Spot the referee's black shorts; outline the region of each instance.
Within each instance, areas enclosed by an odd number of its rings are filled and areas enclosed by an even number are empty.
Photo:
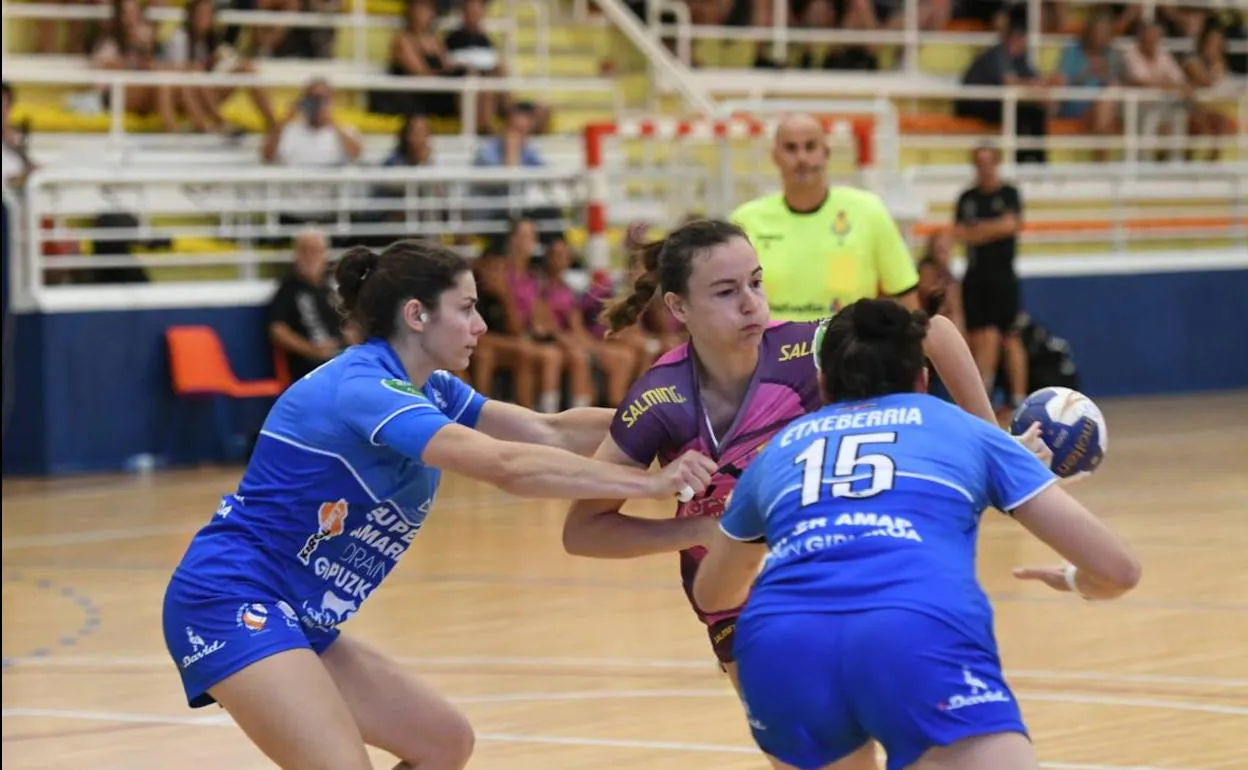
[[[967,271],[963,280],[962,294],[967,331],[990,328],[995,328],[1003,334],[1017,333],[1021,311],[1021,290],[1017,276],[1012,273],[980,271]]]

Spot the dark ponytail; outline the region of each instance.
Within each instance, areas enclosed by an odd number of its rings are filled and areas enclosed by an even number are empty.
[[[910,310],[889,299],[863,299],[852,304],[841,311],[827,323],[817,355],[820,368],[825,378],[825,400],[832,402],[859,400],[897,393],[912,392],[926,362],[923,347],[929,324],[927,313]]]
[[[341,256],[335,271],[341,311],[365,336],[388,338],[396,332],[399,309],[407,300],[416,299],[430,312],[436,311],[440,295],[455,284],[461,274],[469,270],[469,263],[455,252],[433,242],[416,240],[401,240],[394,243],[378,254],[363,246],[352,247]]]
[[[643,271],[634,281],[632,292],[608,304],[602,315],[612,334],[634,325],[659,291],[687,295],[689,278],[692,272],[694,258],[736,238],[746,238],[744,231],[736,225],[726,221],[699,219],[687,222],[670,233],[664,239],[642,244],[635,243],[634,236],[639,228],[630,228],[629,237],[625,245],[635,253],[635,259]]]

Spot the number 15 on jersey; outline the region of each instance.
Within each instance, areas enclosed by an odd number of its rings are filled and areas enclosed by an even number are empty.
[[[871,450],[896,443],[897,435],[896,431],[842,436],[832,447],[827,436],[817,439],[794,459],[794,463],[802,466],[801,506],[809,506],[819,501],[823,484],[829,485],[831,497],[848,498],[868,498],[893,488],[896,474],[896,464],[890,456]],[[831,475],[825,478],[825,468],[831,465]]]

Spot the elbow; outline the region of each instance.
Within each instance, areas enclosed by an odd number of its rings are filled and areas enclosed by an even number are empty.
[[[582,536],[581,518],[572,513],[565,519],[562,535],[562,543],[565,553],[572,556],[588,557],[592,555],[586,545],[585,540]]]
[[[737,601],[723,588],[722,583],[709,579],[703,579],[700,574],[695,580],[692,592],[695,605],[704,613],[711,613],[727,611],[739,606],[741,602]]]
[[[520,445],[510,442],[496,441],[497,449],[486,456],[480,457],[474,470],[476,479],[487,483],[508,494],[523,498],[522,481],[527,472],[524,466],[522,453],[517,450]]]
[[[1123,595],[1137,587],[1142,576],[1142,566],[1139,560],[1134,554],[1124,553],[1122,558],[1118,560],[1111,573],[1107,577],[1113,586]]]

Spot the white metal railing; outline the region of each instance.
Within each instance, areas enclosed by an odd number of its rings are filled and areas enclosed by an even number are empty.
[[[329,28],[348,31],[353,34],[352,59],[356,64],[363,64],[367,58],[366,36],[369,29],[401,29],[404,21],[397,16],[367,14],[365,0],[352,0],[350,10],[325,12],[301,11],[220,10],[215,16],[219,25],[244,27],[275,26],[302,28]],[[550,45],[550,23],[547,3],[542,0],[507,0],[504,17],[485,19],[485,31],[504,35],[503,50],[507,63],[514,63],[519,53],[519,31],[523,28],[518,18],[518,8],[523,7],[531,13],[534,32],[534,54],[537,64],[537,74],[542,77],[549,73]],[[3,3],[3,19],[60,20],[100,20],[109,18],[112,11],[109,5],[56,5],[45,3],[7,3]],[[182,7],[149,6],[145,11],[145,17],[154,22],[175,23],[184,20],[185,12]],[[452,29],[459,19],[455,15],[439,19],[440,29]]]
[[[790,99],[820,99],[833,92],[839,97],[887,97],[893,99],[934,99],[980,101],[1000,101],[1002,105],[1002,126],[982,135],[934,135],[912,134],[903,136],[900,147],[912,149],[966,149],[985,144],[997,145],[1008,157],[1017,149],[1121,150],[1128,164],[1141,163],[1141,153],[1156,150],[1236,150],[1244,157],[1248,157],[1248,89],[1232,94],[1199,94],[1194,98],[1201,103],[1222,103],[1234,98],[1238,130],[1232,137],[1146,136],[1140,134],[1140,116],[1142,105],[1171,101],[1173,97],[1160,91],[1138,88],[1037,87],[1029,86],[974,86],[926,81],[916,82],[903,77],[878,81],[867,78],[847,77],[830,80],[829,76],[816,77],[792,72],[771,72],[752,78],[740,77],[731,92],[745,94],[747,98],[737,103],[744,110],[765,108],[769,94]],[[1104,99],[1122,102],[1123,134],[1110,136],[1018,136],[1016,109],[1020,102],[1051,101],[1096,101]]]
[[[87,86],[110,89],[110,137],[119,145],[124,133],[125,104],[124,90],[131,86],[269,87],[303,87],[318,72],[311,68],[306,72],[277,71],[258,74],[238,74],[173,71],[129,71],[24,69],[16,74],[6,63],[5,76],[11,82]],[[488,77],[473,75],[452,78],[404,76],[348,72],[332,74],[328,79],[336,89],[360,91],[364,90],[451,93],[459,93],[471,97],[480,92],[539,90],[608,94],[613,100],[613,107],[617,112],[623,109],[623,96],[614,80],[606,78],[558,78]],[[463,98],[461,102],[462,133],[475,135],[477,102],[475,98]]]
[[[839,44],[900,46],[904,51],[902,67],[913,74],[919,71],[919,45],[940,43],[986,46],[995,44],[999,38],[995,33],[927,31],[919,29],[919,0],[905,0],[903,28],[898,30],[801,29],[789,27],[789,0],[773,0],[771,26],[736,27],[692,24],[686,0],[657,0],[646,17],[651,31],[656,36],[675,39],[680,60],[687,65],[691,64],[692,41],[700,39],[770,42],[772,57],[779,62],[786,62],[790,44]],[[1045,46],[1063,45],[1074,39],[1068,34],[1044,34],[1041,21],[1042,0],[1027,0],[1029,48],[1034,52]],[[1189,8],[1230,9],[1243,0],[1183,0],[1172,5]],[[1127,4],[1143,6],[1144,19],[1152,19],[1158,0],[1127,0]],[[1166,40],[1162,44],[1174,51],[1192,51],[1192,40]],[[1228,53],[1248,53],[1248,44],[1229,41]],[[1091,6],[1103,0],[1060,0],[1063,4]],[[662,24],[660,9],[673,12],[675,24]],[[1131,41],[1119,40],[1118,47],[1129,45]]]
[[[383,241],[422,236],[498,235],[506,231],[508,219],[521,213],[534,217],[541,231],[565,231],[584,208],[585,184],[582,171],[534,168],[434,167],[370,167],[306,168],[210,166],[169,168],[69,168],[36,170],[24,188],[23,254],[14,256],[13,275],[6,277],[18,303],[35,304],[40,296],[63,288],[45,281],[50,270],[68,276],[88,270],[142,267],[148,268],[227,267],[225,280],[248,281],[261,280],[260,265],[290,262],[289,249],[281,245],[311,220],[339,245],[345,239]],[[47,244],[118,241],[137,243],[174,241],[193,244],[207,238],[215,247],[190,246],[158,254],[119,256],[44,255]],[[134,227],[98,227],[80,224],[105,212],[129,213],[139,223]],[[167,224],[173,216],[180,224]]]

